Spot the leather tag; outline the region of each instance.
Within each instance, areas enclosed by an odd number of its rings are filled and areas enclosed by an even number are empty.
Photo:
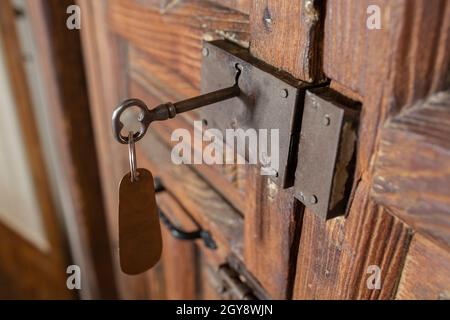
[[[133,275],[141,273],[151,268],[159,261],[162,250],[162,239],[154,188],[154,182],[152,174],[147,170],[141,168],[137,170],[139,174],[137,181],[131,182],[131,174],[129,173],[122,178],[119,189],[119,247],[120,263],[122,271],[127,274]]]

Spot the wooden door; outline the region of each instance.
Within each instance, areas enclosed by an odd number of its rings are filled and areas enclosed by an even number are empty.
[[[450,4],[444,0],[385,1],[255,0],[178,1],[152,0],[78,0],[82,13],[82,33],[92,112],[113,253],[117,262],[117,184],[127,170],[127,149],[113,140],[110,125],[111,112],[124,98],[139,97],[150,106],[169,101],[176,101],[199,94],[202,41],[225,39],[248,50],[252,55],[302,81],[326,86],[346,97],[361,103],[360,127],[358,134],[356,166],[351,194],[347,201],[347,214],[324,222],[294,197],[294,188],[281,189],[250,165],[206,165],[176,166],[170,162],[171,132],[178,127],[192,130],[193,113],[152,125],[147,137],[137,144],[139,162],[161,178],[169,195],[158,201],[173,211],[210,233],[217,244],[217,250],[211,250],[198,240],[192,244],[176,241],[165,234],[165,250],[161,264],[148,273],[134,277],[124,276],[115,263],[120,293],[122,298],[195,298],[220,297],[208,288],[220,288],[206,270],[217,273],[224,265],[239,273],[255,296],[279,299],[351,299],[446,298],[450,287],[448,247],[449,231],[448,174],[448,94],[438,92],[448,89]],[[179,297],[172,285],[181,262],[184,266]],[[379,270],[381,287],[368,285],[372,270]],[[189,276],[191,272],[199,275],[196,282]]]
[[[69,254],[58,218],[47,171],[42,143],[39,136],[30,89],[25,71],[25,64],[22,58],[23,49],[20,45],[19,35],[17,29],[16,12],[9,1],[1,1],[0,6],[0,85],[2,93],[0,119],[1,142],[0,171],[1,186],[0,213],[0,299],[74,299],[77,293],[68,289],[66,282],[67,278],[66,269],[69,264]]]

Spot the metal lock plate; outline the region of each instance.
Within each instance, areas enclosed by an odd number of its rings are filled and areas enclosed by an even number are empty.
[[[226,136],[225,129],[268,129],[268,154],[271,155],[271,129],[278,129],[279,135],[279,165],[276,174],[269,177],[280,187],[289,187],[293,185],[301,118],[302,107],[305,89],[312,86],[295,79],[284,73],[276,70],[250,56],[248,51],[226,41],[214,41],[212,42],[204,42],[201,78],[201,92],[206,93],[233,85],[235,77],[237,64],[242,71],[239,78],[240,96],[229,100],[201,108],[199,113],[209,128],[219,129],[225,139]],[[248,142],[245,154],[240,154],[247,159],[255,151],[248,147]],[[245,137],[236,138],[243,144]],[[253,155],[260,160],[259,155]]]
[[[346,204],[351,190],[353,179],[360,105],[328,88],[319,88],[308,90],[306,94],[298,154],[298,162],[295,177],[295,197],[324,220],[345,214]]]

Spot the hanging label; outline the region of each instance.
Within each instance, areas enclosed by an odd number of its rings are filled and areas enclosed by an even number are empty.
[[[162,250],[162,239],[154,188],[154,182],[152,174],[148,170],[140,168],[138,170],[138,179],[131,183],[131,173],[126,174],[122,179],[119,189],[119,245],[120,263],[122,271],[127,274],[133,275],[141,273],[151,268],[159,261]]]

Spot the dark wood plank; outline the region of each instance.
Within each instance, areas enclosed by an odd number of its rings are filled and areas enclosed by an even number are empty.
[[[430,92],[435,92],[441,90],[446,81],[444,70],[448,70],[450,61],[448,54],[450,43],[449,18],[450,6],[447,0],[422,0],[414,1],[402,0],[394,2],[388,0],[364,1],[328,1],[325,24],[324,53],[324,69],[327,76],[347,86],[363,96],[367,93],[373,93],[375,83],[382,84],[376,80],[383,76],[387,81],[389,69],[404,72],[396,72],[390,75],[390,81],[383,84],[395,87],[400,100],[397,105],[402,106],[413,99],[426,96]],[[381,10],[381,30],[369,30],[366,26],[367,16],[367,9],[369,5],[378,5]],[[375,67],[381,67],[375,76],[372,72]],[[374,61],[375,56],[384,57],[379,61]],[[428,77],[427,81],[423,81],[423,76]],[[434,50],[424,50],[424,48],[434,48]],[[403,58],[408,55],[408,59]]]
[[[248,46],[249,36],[248,30],[249,26],[247,15],[203,1],[182,1],[163,14],[157,10],[144,6],[138,1],[134,0],[130,1],[116,0],[109,2],[107,14],[113,31],[126,39],[132,44],[150,54],[154,60],[176,72],[184,79],[182,83],[191,82],[197,89],[200,82],[201,41],[223,38],[236,42],[244,46]]]
[[[389,121],[382,131],[381,141],[375,168],[375,174],[373,184],[373,194],[377,202],[391,209],[397,216],[419,232],[428,236],[444,245],[450,245],[450,173],[450,91],[439,93],[417,103]]]
[[[328,77],[364,98],[363,103],[364,115],[361,122],[361,134],[364,138],[364,143],[360,143],[359,154],[359,163],[360,171],[364,171],[369,166],[373,154],[376,150],[379,134],[378,129],[388,117],[399,112],[401,108],[438,91],[445,90],[448,86],[448,70],[450,66],[450,56],[446,53],[450,52],[450,3],[445,0],[420,0],[414,1],[365,0],[361,1],[327,1],[324,42],[324,71]],[[378,5],[381,10],[382,28],[378,30],[369,30],[366,26],[368,5]],[[432,50],[424,50],[424,48],[435,48]]]
[[[149,272],[149,281],[148,283],[150,299],[188,299],[196,299],[198,290],[196,280],[198,276],[197,261],[197,248],[195,242],[177,239],[170,233],[165,225],[161,224],[163,240],[163,251],[161,259],[156,269]],[[170,220],[176,227],[188,232],[196,231],[198,227],[192,220],[188,214],[172,196],[168,192],[163,192],[157,196],[157,202],[160,209]],[[157,285],[163,280],[163,285]],[[156,283],[152,280],[158,279]]]
[[[450,253],[418,234],[416,234],[412,241],[405,264],[404,269],[397,292],[396,299],[420,299],[435,300],[439,299],[446,300],[450,300]]]
[[[247,209],[245,215],[244,261],[248,270],[254,275],[272,298],[277,299],[285,299],[290,298],[295,270],[296,254],[298,250],[301,215],[303,208],[293,196],[294,192],[293,188],[282,190],[266,176],[261,176],[258,168],[251,166],[246,166],[247,172]]]
[[[155,177],[159,176],[168,190],[179,200],[182,206],[203,229],[209,231],[218,245],[217,253],[224,257],[232,253],[242,260],[243,232],[243,220],[241,215],[229,204],[212,188],[191,169],[187,166],[173,164],[170,159],[170,150],[153,135],[147,132],[147,136],[143,140],[150,148],[142,148],[138,149],[138,157],[142,166],[150,169]]]
[[[397,280],[401,272],[410,237],[408,229],[399,221],[367,198],[369,188],[366,184],[361,183],[358,188],[348,218],[340,217],[326,222],[322,221],[311,212],[305,209],[297,266],[296,280],[294,294],[294,299],[392,299],[396,291]],[[371,265],[375,265],[381,268],[382,285],[380,290],[371,290],[366,285],[368,277],[367,269]]]
[[[291,1],[265,0],[255,0],[252,5],[250,17],[251,22],[251,39],[250,50],[253,55],[269,64],[277,67],[290,73],[295,77],[307,82],[316,81],[322,79],[322,55],[321,50],[323,13],[324,1],[314,0]]]
[[[294,298],[359,298],[382,299],[394,297],[396,290],[396,280],[400,275],[409,241],[410,230],[388,210],[377,205],[370,197],[373,159],[378,146],[380,130],[386,120],[410,102],[424,97],[445,87],[448,67],[448,55],[443,54],[448,50],[448,1],[327,1],[324,43],[324,71],[335,83],[334,88],[344,94],[351,92],[351,97],[360,97],[362,104],[355,183],[353,189],[349,212],[345,218],[339,218],[325,224],[314,220],[309,212],[305,210],[300,246]],[[379,265],[385,277],[381,290],[368,290],[365,281],[367,265]],[[366,26],[368,4],[380,5],[383,29],[369,31]],[[438,49],[422,53],[423,43]],[[446,67],[436,68],[437,63]]]

